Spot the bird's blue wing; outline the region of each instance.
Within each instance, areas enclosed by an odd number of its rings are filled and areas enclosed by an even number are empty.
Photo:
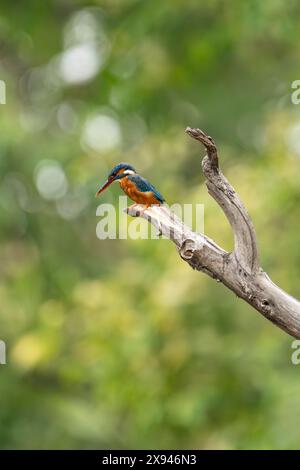
[[[134,183],[141,192],[147,192],[152,191],[155,196],[159,202],[163,203],[165,200],[164,198],[156,188],[148,181],[144,178],[138,175],[130,175],[129,174],[128,179]]]

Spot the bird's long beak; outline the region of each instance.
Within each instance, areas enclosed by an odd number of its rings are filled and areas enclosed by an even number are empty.
[[[98,196],[114,182],[114,178],[110,178],[108,179],[107,179],[105,183],[100,187],[96,193],[96,197]]]

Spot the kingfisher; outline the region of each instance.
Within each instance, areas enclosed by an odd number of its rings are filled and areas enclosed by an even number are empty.
[[[114,182],[119,181],[121,187],[125,194],[135,202],[128,208],[131,209],[140,204],[145,206],[144,207],[140,214],[143,214],[147,209],[153,205],[160,205],[164,203],[165,199],[155,187],[148,181],[137,173],[133,166],[127,163],[122,162],[115,166],[110,172],[106,181],[97,191],[96,196],[98,196]]]

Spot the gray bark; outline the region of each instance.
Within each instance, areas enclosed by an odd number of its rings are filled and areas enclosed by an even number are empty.
[[[194,232],[188,227],[172,212],[165,206],[153,206],[141,214],[142,206],[127,210],[128,214],[135,217],[140,215],[154,225],[160,233],[174,242],[181,257],[185,261],[194,269],[203,272],[223,284],[257,310],[266,318],[292,336],[300,339],[300,302],[289,295],[273,283],[269,277],[262,269],[259,264],[256,236],[250,216],[237,194],[219,169],[219,160],[216,146],[212,139],[199,129],[186,128],[186,133],[204,145],[207,153],[202,162],[202,168],[204,173],[209,194],[215,199],[224,212],[232,228],[234,235],[234,251],[226,252],[213,241],[204,235]]]

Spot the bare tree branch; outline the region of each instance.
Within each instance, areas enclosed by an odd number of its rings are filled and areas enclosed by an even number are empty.
[[[186,132],[192,137],[202,143],[206,149],[207,155],[203,158],[202,165],[203,172],[207,179],[206,183],[209,193],[221,207],[229,221],[233,230],[235,243],[233,252],[229,253],[222,249],[213,241],[202,234],[195,233],[188,227],[172,212],[165,206],[153,206],[141,214],[142,207],[137,206],[133,209],[127,209],[128,214],[135,217],[140,215],[156,227],[160,233],[174,242],[182,259],[189,263],[192,268],[203,272],[225,285],[239,297],[243,299],[269,320],[288,333],[296,338],[300,338],[300,302],[289,295],[273,283],[268,276],[259,266],[256,238],[254,228],[249,215],[241,200],[220,170],[219,166],[217,149],[213,140],[199,129],[186,128]]]
[[[217,202],[224,212],[233,230],[235,243],[234,254],[242,267],[250,273],[255,271],[259,268],[256,237],[252,222],[248,213],[234,189],[227,180],[219,169],[217,149],[214,142],[211,137],[206,136],[200,129],[193,129],[188,126],[186,133],[203,144],[207,150],[207,154],[202,161],[202,166],[203,172],[207,179],[206,183],[209,193]]]

